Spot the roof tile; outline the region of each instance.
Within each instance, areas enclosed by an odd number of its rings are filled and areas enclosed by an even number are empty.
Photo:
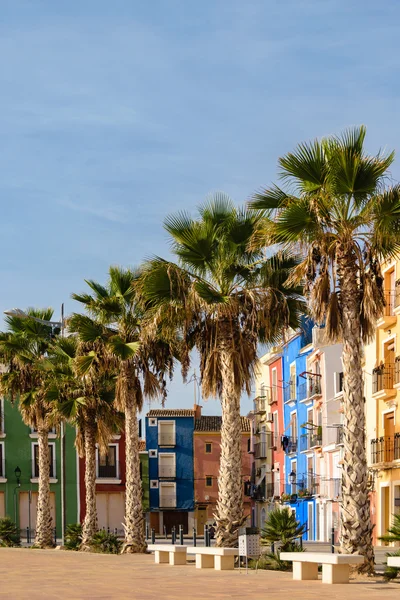
[[[221,430],[222,420],[222,416],[203,416],[195,420],[195,431],[212,432],[218,432]],[[247,417],[241,416],[242,432],[250,432],[250,421]]]

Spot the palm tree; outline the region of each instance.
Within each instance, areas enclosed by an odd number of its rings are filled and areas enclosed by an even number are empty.
[[[342,552],[349,553],[359,552],[366,557],[361,570],[372,573],[374,566],[365,440],[365,420],[363,390],[362,344],[372,339],[377,318],[382,314],[384,305],[383,280],[379,262],[386,257],[393,257],[400,249],[400,187],[383,190],[384,177],[393,159],[393,154],[372,156],[366,154],[364,149],[365,127],[359,127],[346,132],[342,135],[299,145],[295,151],[279,159],[282,180],[291,185],[285,190],[275,186],[256,195],[249,206],[257,211],[264,211],[265,218],[253,239],[253,246],[277,242],[284,248],[302,255],[302,260],[293,272],[289,281],[303,284],[309,303],[311,315],[317,323],[325,324],[327,334],[332,341],[341,339],[343,343],[343,357],[344,457],[342,470],[341,541]]]
[[[18,406],[25,424],[37,430],[39,454],[38,458],[39,476],[35,546],[44,548],[53,546],[52,519],[50,509],[50,456],[48,440],[49,431],[56,423],[52,408],[46,397],[49,381],[49,376],[46,366],[46,356],[53,337],[52,327],[36,320],[50,321],[53,314],[52,309],[27,309],[28,318],[22,318],[15,316],[9,316],[5,320],[9,330],[0,334],[0,362],[6,366],[6,372],[0,374],[0,392],[13,402],[18,400]]]
[[[260,251],[248,251],[248,244],[258,222],[258,217],[234,206],[226,194],[218,193],[199,208],[199,217],[195,220],[185,213],[167,217],[164,227],[171,236],[171,250],[178,260],[178,264],[157,258],[147,264],[137,286],[147,308],[147,319],[152,327],[154,323],[178,330],[183,342],[182,361],[184,377],[188,371],[190,350],[195,346],[199,353],[203,396],[220,396],[222,408],[221,455],[218,483],[219,491],[216,519],[216,538],[218,546],[230,546],[237,542],[237,529],[244,521],[242,497],[240,397],[243,391],[250,393],[257,360],[257,344],[276,340],[286,326],[298,326],[298,315],[301,304],[297,287],[285,288],[283,284],[296,261],[283,255],[264,258]]]
[[[261,543],[269,545],[280,543],[280,552],[287,552],[292,550],[295,545],[297,540],[302,537],[307,530],[306,524],[301,525],[291,510],[287,507],[282,509],[278,508],[271,511],[268,515],[261,533]]]
[[[132,285],[138,274],[132,270],[110,267],[108,283],[104,287],[97,282],[86,280],[93,294],[72,294],[74,299],[85,305],[88,315],[74,314],[69,321],[70,329],[78,333],[82,342],[82,351],[86,350],[87,354],[80,359],[80,374],[86,374],[95,362],[99,363],[102,369],[116,373],[115,407],[125,415],[126,472],[125,517],[124,524],[125,536],[123,552],[144,552],[146,548],[142,503],[142,489],[140,473],[138,414],[142,408],[144,396],[148,398],[166,397],[166,374],[172,374],[173,364],[172,346],[155,335],[148,335],[145,339],[142,334],[142,325],[143,315],[137,304],[135,291]]]
[[[53,383],[49,389],[47,395],[49,401],[56,403],[55,410],[61,417],[71,423],[76,429],[76,437],[75,442],[79,455],[85,458],[85,497],[86,511],[82,529],[82,537],[81,550],[91,550],[91,541],[97,530],[96,487],[96,444],[100,455],[105,455],[108,451],[108,444],[113,434],[118,433],[123,425],[123,415],[117,412],[114,405],[115,389],[114,381],[103,372],[97,362],[93,362],[89,371],[82,376],[81,371],[81,362],[85,363],[85,355],[80,354],[80,346],[79,339],[75,336],[64,338],[59,338],[51,349],[49,360],[52,369]]]

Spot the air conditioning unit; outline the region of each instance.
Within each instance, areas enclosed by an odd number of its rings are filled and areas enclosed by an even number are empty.
[[[267,413],[266,417],[266,421],[269,422],[273,422],[273,413]]]

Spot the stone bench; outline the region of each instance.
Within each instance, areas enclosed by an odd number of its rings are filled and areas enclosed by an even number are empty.
[[[183,545],[154,544],[148,544],[148,550],[154,552],[155,556],[155,564],[168,563],[171,565],[182,565],[186,564],[186,557],[187,547]]]
[[[305,552],[284,552],[280,554],[281,560],[288,561],[293,563],[293,580],[318,580],[318,565],[322,564],[322,582],[328,584],[349,583],[350,565],[362,564],[364,560],[363,556],[354,554],[352,555]]]
[[[388,557],[387,560],[387,565],[391,567],[396,567],[400,568],[400,556],[396,557],[392,556],[394,557]]]
[[[238,556],[238,548],[200,547],[187,547],[187,553],[191,555],[195,555],[196,561],[196,568],[200,569],[209,568],[213,568],[216,570],[234,570],[234,565],[235,557]]]

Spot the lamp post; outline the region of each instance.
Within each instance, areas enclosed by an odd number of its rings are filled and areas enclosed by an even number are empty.
[[[293,469],[289,475],[289,483],[291,486],[295,486],[296,484],[296,473]]]
[[[63,420],[61,420],[60,430],[61,470],[61,535],[62,545],[64,545],[65,523],[66,521],[65,516],[65,437],[65,429]],[[51,321],[45,320],[29,315],[19,308],[15,308],[4,311],[7,316],[16,317],[22,319],[31,319],[37,322],[51,327],[53,333],[57,327],[60,331],[61,338],[64,336],[65,321],[64,318],[64,303],[61,306],[61,321]],[[20,474],[20,469],[17,467],[15,474],[18,468]],[[15,504],[16,502],[16,498],[14,498]],[[16,503],[15,505],[15,513],[16,511]]]
[[[17,486],[14,489],[14,521],[17,526],[17,496],[16,491],[20,488],[21,484],[20,480],[21,476],[21,469],[17,466],[14,470],[14,472],[16,479]]]

